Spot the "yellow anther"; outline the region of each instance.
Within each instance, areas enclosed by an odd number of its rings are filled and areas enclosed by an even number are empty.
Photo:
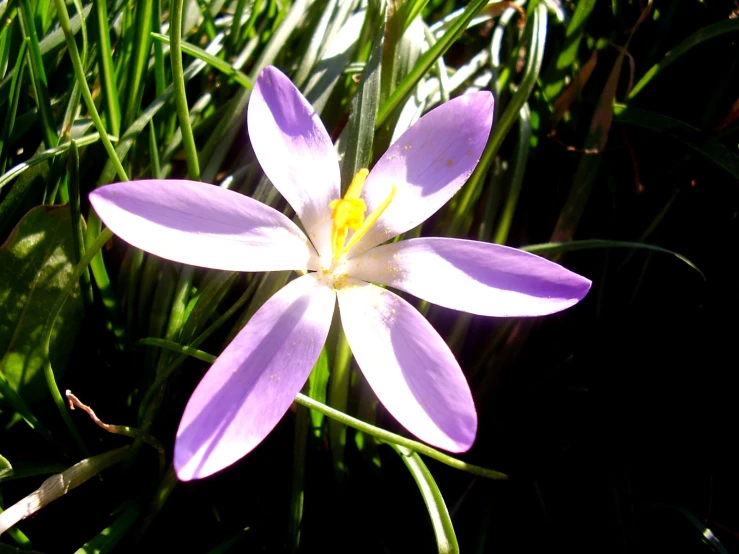
[[[362,168],[355,176],[349,186],[343,198],[331,201],[329,207],[332,211],[331,216],[333,220],[332,227],[332,248],[335,260],[344,254],[364,236],[388,206],[395,194],[397,187],[393,186],[390,194],[381,205],[365,219],[365,214],[367,210],[366,204],[360,197],[366,179],[369,173],[368,169]],[[349,230],[354,231],[349,243],[345,245]]]
[[[346,192],[344,198],[335,200],[330,203],[329,207],[332,211],[331,216],[333,220],[332,227],[332,249],[334,254],[334,258],[338,258],[340,252],[344,247],[349,230],[356,230],[362,225],[367,208],[365,203],[360,197],[363,186],[369,171],[364,167],[355,175]]]
[[[344,199],[350,199],[352,198],[359,199],[366,179],[370,171],[366,168],[361,168],[357,173],[352,180],[345,194]]]
[[[340,255],[345,253],[358,243],[361,239],[376,222],[389,205],[393,198],[396,192],[396,187],[392,184],[391,192],[381,204],[365,219],[360,227],[356,229],[349,241],[340,253]]]

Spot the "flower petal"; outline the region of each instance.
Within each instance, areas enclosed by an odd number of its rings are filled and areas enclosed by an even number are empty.
[[[550,314],[570,307],[583,298],[591,287],[591,281],[555,263],[530,253],[508,247],[478,241],[443,238],[420,238],[379,246],[349,261],[347,271],[353,277],[394,287],[438,305],[475,314],[490,316],[536,316]]]
[[[272,208],[239,193],[204,183],[181,180],[141,180],[110,185],[99,188],[90,194],[90,201],[103,222],[115,233],[130,244],[161,257],[186,264],[230,271],[263,271],[305,269],[316,254],[302,231],[284,215]]]
[[[476,166],[484,149],[492,126],[494,101],[491,93],[484,91],[460,96],[443,104],[426,114],[398,139],[379,160],[366,180],[363,197],[370,213],[387,198],[393,185],[397,188],[394,198],[373,228],[356,244],[357,253],[366,250],[418,225],[440,209],[465,183]]]
[[[271,431],[286,412],[308,377],[326,340],[335,303],[335,294],[309,274],[296,279],[279,291],[258,310],[244,328],[218,358],[194,391],[184,411],[175,442],[174,462],[178,477],[182,480],[198,479],[213,474],[240,459],[260,443]]]
[[[253,149],[266,175],[295,210],[317,250],[323,255],[331,254],[330,234],[332,221],[330,217],[329,203],[333,200],[340,198],[340,177],[338,159],[335,149],[317,113],[288,78],[275,67],[268,66],[260,73],[253,90],[248,108],[247,121]]]
[[[390,413],[408,430],[425,442],[452,452],[467,451],[475,439],[477,423],[476,412],[468,384],[454,356],[444,341],[418,311],[394,293],[371,284],[351,279],[338,292],[341,320],[348,342],[360,368],[379,399]]]

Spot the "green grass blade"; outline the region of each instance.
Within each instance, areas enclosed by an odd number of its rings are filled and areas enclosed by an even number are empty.
[[[0,190],[14,179],[30,168],[43,162],[61,155],[68,151],[71,143],[64,143],[56,147],[49,149],[35,155],[28,160],[17,165],[10,169],[0,177]],[[76,140],[78,147],[86,146],[94,143],[101,139],[98,133],[92,133],[91,134]]]
[[[418,454],[409,449],[391,444],[392,448],[397,452],[415,480],[427,508],[436,539],[439,554],[459,554],[459,547],[451,519],[442,495],[432,475]]]
[[[41,119],[42,131],[46,148],[54,148],[58,142],[58,136],[55,129],[56,128],[51,110],[51,105],[48,88],[48,82],[40,49],[35,25],[30,0],[20,0],[19,12],[22,29],[28,45],[28,60],[38,108]]]
[[[147,1],[145,2],[137,2],[135,8],[135,19],[133,33],[133,41],[131,57],[128,64],[129,70],[125,97],[126,101],[123,119],[124,130],[134,121],[138,113],[144,91],[144,86],[146,73],[152,41],[150,34],[153,10],[153,2]]]
[[[561,242],[553,242],[519,247],[520,249],[532,253],[554,255],[570,251],[597,249],[624,248],[648,250],[672,255],[696,271],[705,282],[706,278],[703,273],[694,263],[684,256],[668,249],[653,245],[637,242],[594,239]]]
[[[461,196],[455,207],[452,227],[449,233],[456,234],[462,231],[466,231],[465,227],[469,225],[468,218],[473,203],[478,198],[483,185],[483,181],[494,158],[513,125],[520,116],[520,110],[533,91],[542,65],[547,33],[547,9],[544,4],[540,4],[528,22],[527,30],[522,40],[522,45],[527,45],[528,57],[521,82],[502,114],[494,124],[489,138],[480,160],[472,175],[461,192]]]
[[[530,111],[527,103],[524,103],[519,113],[519,135],[515,153],[511,183],[493,240],[497,244],[505,244],[509,234],[519,197],[522,189],[523,179],[528,159],[531,131]]]
[[[375,125],[376,129],[380,127],[394,110],[403,103],[420,80],[466,29],[468,24],[479,11],[487,4],[487,0],[473,0],[445,34],[428,50],[423,54],[407,76],[402,80],[379,109]]]
[[[20,97],[22,92],[23,71],[25,60],[26,41],[21,43],[19,54],[15,64],[9,92],[10,100],[8,104],[0,136],[0,175],[4,174],[7,163],[8,155],[8,143],[14,127]],[[1,175],[0,180],[5,177]],[[0,184],[0,189],[2,189],[2,184]]]
[[[674,139],[698,153],[739,180],[739,156],[735,154],[714,137],[678,120],[649,111],[618,104],[613,107],[614,119],[620,123],[624,123],[641,127]]]
[[[650,68],[633,87],[628,96],[629,100],[638,95],[656,76],[678,60],[685,54],[703,43],[714,38],[730,33],[739,32],[739,19],[734,18],[708,25],[692,34],[677,46],[668,52],[662,60]]]
[[[170,19],[170,56],[175,102],[184,146],[189,178],[196,181],[200,180],[200,169],[197,151],[190,121],[185,85],[182,57],[182,27],[184,0],[172,0]]]
[[[359,89],[352,100],[350,117],[345,132],[345,146],[341,168],[341,182],[346,188],[360,169],[368,167],[371,160],[376,118],[380,97],[381,71],[381,64],[383,49],[383,41],[386,17],[385,9],[375,13],[373,22],[369,24],[378,30],[373,38],[370,57],[363,73]]]
[[[542,80],[546,83],[543,89],[543,93],[548,100],[552,101],[558,96],[565,86],[565,78],[575,62],[581,41],[585,33],[584,27],[596,4],[596,0],[579,0],[574,10],[566,31],[564,44],[545,72]]]
[[[453,468],[475,475],[491,479],[508,479],[507,475],[497,471],[466,463],[453,457],[443,453],[425,444],[412,440],[361,421],[338,410],[299,393],[294,400],[299,404],[315,410],[332,419],[372,436],[381,441],[401,446],[438,461]],[[137,344],[142,344],[156,346],[187,355],[208,363],[214,363],[217,357],[198,349],[181,345],[173,342],[160,339],[147,338],[139,340]]]
[[[58,18],[65,37],[76,78],[82,88],[82,92],[86,105],[110,159],[114,165],[119,178],[123,181],[127,181],[128,177],[118,157],[97,110],[89,88],[87,84],[84,67],[78,51],[66,6],[63,0],[55,0]]]
[[[211,54],[204,50],[186,42],[182,42],[181,47],[183,52],[201,60],[210,66],[224,74],[232,78],[242,86],[250,91],[253,87],[253,83],[247,75],[235,68],[226,61]],[[157,33],[151,33],[152,37],[166,44],[170,44],[170,37]]]
[[[108,14],[105,0],[94,0],[95,14],[95,39],[98,45],[98,65],[105,116],[111,133],[116,136],[120,136],[121,112],[112,58],[112,50],[110,40],[110,30],[108,22]]]

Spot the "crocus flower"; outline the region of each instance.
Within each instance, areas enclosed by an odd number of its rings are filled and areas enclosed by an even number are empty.
[[[285,75],[272,66],[260,74],[251,97],[247,120],[252,146],[265,173],[297,213],[303,229],[280,212],[241,194],[207,184],[182,180],[143,180],[104,186],[90,194],[92,205],[108,227],[130,244],[167,259],[204,267],[235,271],[297,270],[305,273],[287,284],[262,306],[218,358],[196,388],[185,409],[176,437],[174,461],[178,477],[183,480],[206,477],[237,461],[259,444],[280,420],[307,379],[326,340],[337,298],[342,326],[356,362],[383,405],[403,426],[423,441],[451,452],[467,451],[474,441],[478,420],[469,387],[459,365],[445,342],[416,309],[394,292],[370,283],[383,284],[445,307],[488,316],[538,316],[563,310],[582,299],[591,286],[588,280],[552,262],[520,250],[477,241],[442,238],[419,238],[391,243],[387,241],[419,225],[438,210],[459,190],[477,165],[492,126],[493,99],[489,91],[462,95],[429,112],[396,141],[370,171],[360,170],[341,199],[337,153],[316,112]]]

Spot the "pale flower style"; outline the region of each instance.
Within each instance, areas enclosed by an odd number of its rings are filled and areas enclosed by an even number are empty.
[[[183,481],[208,476],[239,460],[259,444],[280,420],[307,379],[326,340],[337,297],[341,321],[355,360],[385,409],[419,439],[449,452],[468,451],[476,435],[477,417],[469,387],[459,365],[445,342],[417,310],[396,294],[371,282],[395,288],[442,306],[485,316],[538,316],[562,310],[580,301],[590,288],[590,281],[552,262],[520,250],[482,242],[444,238],[421,238],[381,244],[427,220],[459,190],[477,165],[492,126],[493,98],[489,92],[476,92],[453,99],[426,114],[393,144],[369,173],[361,170],[341,199],[339,166],[336,151],[316,112],[284,74],[270,66],[260,74],[250,100],[247,122],[254,151],[265,173],[299,215],[304,231],[280,212],[241,194],[203,183],[180,180],[145,180],[104,186],[90,194],[92,204],[106,225],[128,243],[162,257],[187,264],[232,271],[300,270],[307,273],[290,282],[263,305],[217,359],[196,388],[185,409],[176,438],[174,460],[178,477]]]

